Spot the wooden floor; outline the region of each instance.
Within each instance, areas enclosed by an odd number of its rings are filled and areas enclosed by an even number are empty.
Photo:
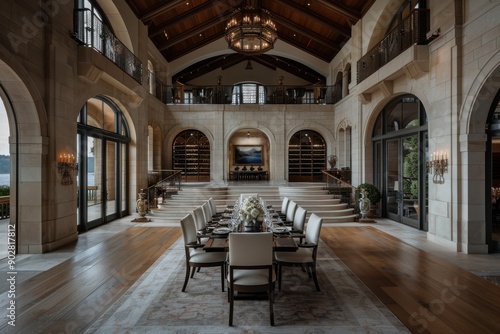
[[[337,227],[322,229],[321,238],[368,288],[414,333],[500,333],[500,287],[430,254],[406,244],[400,240],[373,227]]]
[[[500,333],[500,287],[419,249],[413,247],[373,227],[322,227],[321,238],[368,288],[414,333]],[[181,235],[180,227],[146,227],[129,227],[96,246],[77,254],[72,258],[19,284],[16,297],[16,328],[8,326],[5,317],[0,328],[0,332],[45,333],[82,333],[100,317]]]
[[[19,284],[16,288],[16,317],[15,328],[3,322],[9,320],[4,317],[0,329],[1,333],[82,333],[93,323],[121,296],[134,284],[137,280],[181,235],[181,228],[169,227],[156,227],[152,228],[136,227],[131,227],[95,247],[81,253],[49,270],[35,276]]]

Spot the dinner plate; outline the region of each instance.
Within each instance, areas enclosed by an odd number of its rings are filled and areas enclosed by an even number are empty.
[[[218,223],[218,224],[223,226],[227,226],[229,222],[228,220],[220,220]]]
[[[273,232],[276,233],[287,233],[288,231],[289,230],[285,227],[275,227],[274,229],[273,227]]]
[[[230,229],[225,227],[222,227],[214,229],[212,233],[217,234],[228,234],[230,231]]]

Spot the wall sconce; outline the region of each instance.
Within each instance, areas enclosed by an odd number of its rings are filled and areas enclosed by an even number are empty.
[[[63,154],[59,156],[57,164],[58,171],[62,176],[61,185],[68,185],[73,184],[72,175],[75,175],[78,170],[78,165],[75,161],[74,155],[67,154]]]
[[[435,152],[431,154],[431,159],[427,163],[427,169],[428,173],[434,174],[433,177],[433,183],[444,184],[444,177],[443,175],[446,171],[447,173],[448,165],[447,153],[439,152]]]

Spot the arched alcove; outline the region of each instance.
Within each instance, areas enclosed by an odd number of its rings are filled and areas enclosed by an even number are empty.
[[[210,143],[208,137],[201,131],[194,129],[188,129],[179,133],[173,141],[172,148],[172,154],[173,170],[180,170],[183,181],[188,182],[205,182],[210,181]]]
[[[241,128],[231,134],[228,140],[228,157],[229,171],[228,179],[233,181],[252,180],[268,180],[270,177],[270,144],[269,139],[265,133],[258,129],[252,128]]]

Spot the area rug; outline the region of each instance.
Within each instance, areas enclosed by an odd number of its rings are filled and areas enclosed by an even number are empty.
[[[86,333],[278,333],[409,333],[404,326],[352,273],[336,256],[331,250],[321,242],[318,253],[318,279],[322,291],[316,291],[313,281],[298,267],[284,268],[282,289],[275,294],[275,327],[270,327],[267,301],[245,300],[235,300],[234,327],[228,327],[229,304],[227,300],[227,289],[222,293],[220,283],[220,273],[218,268],[203,268],[189,281],[186,292],[181,292],[185,271],[183,243],[179,240],[98,320]]]

